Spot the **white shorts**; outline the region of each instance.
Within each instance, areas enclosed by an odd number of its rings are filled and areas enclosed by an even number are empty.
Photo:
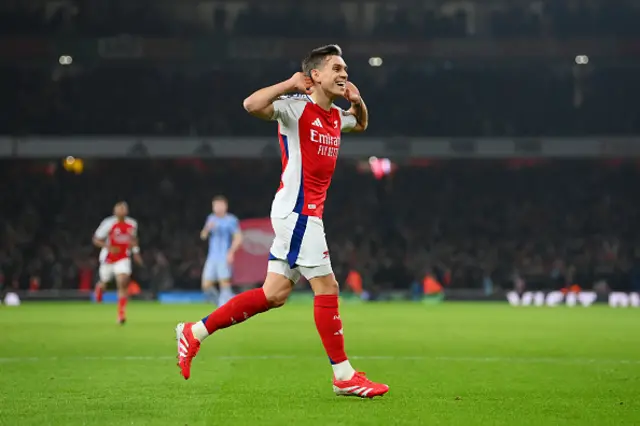
[[[278,273],[285,276],[296,283],[302,274],[308,279],[331,274],[332,270],[322,219],[316,217],[303,215],[296,213],[292,213],[284,218],[271,218],[273,228],[275,235],[270,251],[268,271]]]
[[[112,263],[102,263],[99,268],[99,278],[102,283],[106,283],[112,280],[118,275],[124,274],[127,275],[131,275],[132,270],[131,259],[126,258]]]

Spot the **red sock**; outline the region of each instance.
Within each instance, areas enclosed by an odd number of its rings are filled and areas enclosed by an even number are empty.
[[[342,323],[339,315],[338,304],[338,295],[317,295],[314,299],[314,315],[316,326],[326,352],[332,364],[337,364],[347,360],[347,358],[344,347],[344,340]]]
[[[229,327],[235,324],[240,323],[257,314],[267,311],[269,307],[268,301],[262,288],[258,288],[238,294],[222,306],[206,317],[202,320],[209,334],[213,333],[217,330]]]
[[[118,300],[118,315],[119,319],[123,319],[126,317],[126,313],[127,297],[120,297]]]
[[[95,298],[97,303],[102,303],[103,299],[103,291],[101,287],[97,287],[95,291]]]

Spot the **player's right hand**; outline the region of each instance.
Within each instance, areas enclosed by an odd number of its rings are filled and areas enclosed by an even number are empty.
[[[109,246],[108,251],[113,254],[118,254],[120,252],[120,248],[116,246]]]
[[[313,83],[312,79],[308,76],[301,72],[296,72],[289,80],[292,86],[297,92],[305,94],[310,94]]]

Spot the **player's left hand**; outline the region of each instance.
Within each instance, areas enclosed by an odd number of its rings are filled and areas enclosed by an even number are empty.
[[[133,255],[135,262],[140,266],[144,266],[144,262],[140,254],[137,253]]]
[[[227,262],[229,265],[233,264],[234,259],[234,255],[236,255],[232,252],[228,252],[227,257]]]
[[[352,82],[348,81],[347,80],[346,87],[346,88],[344,96],[348,101],[355,104],[360,103],[362,99],[361,98],[359,90]]]

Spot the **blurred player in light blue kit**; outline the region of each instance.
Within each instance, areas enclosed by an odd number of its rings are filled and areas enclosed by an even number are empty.
[[[202,287],[206,300],[219,306],[223,305],[233,297],[231,286],[232,266],[235,253],[242,243],[242,235],[237,217],[228,213],[228,202],[224,196],[215,196],[212,202],[212,209],[213,213],[208,216],[200,235],[202,241],[209,239],[209,245],[207,259],[204,266],[202,276]],[[215,285],[217,281],[220,290],[219,297]]]

